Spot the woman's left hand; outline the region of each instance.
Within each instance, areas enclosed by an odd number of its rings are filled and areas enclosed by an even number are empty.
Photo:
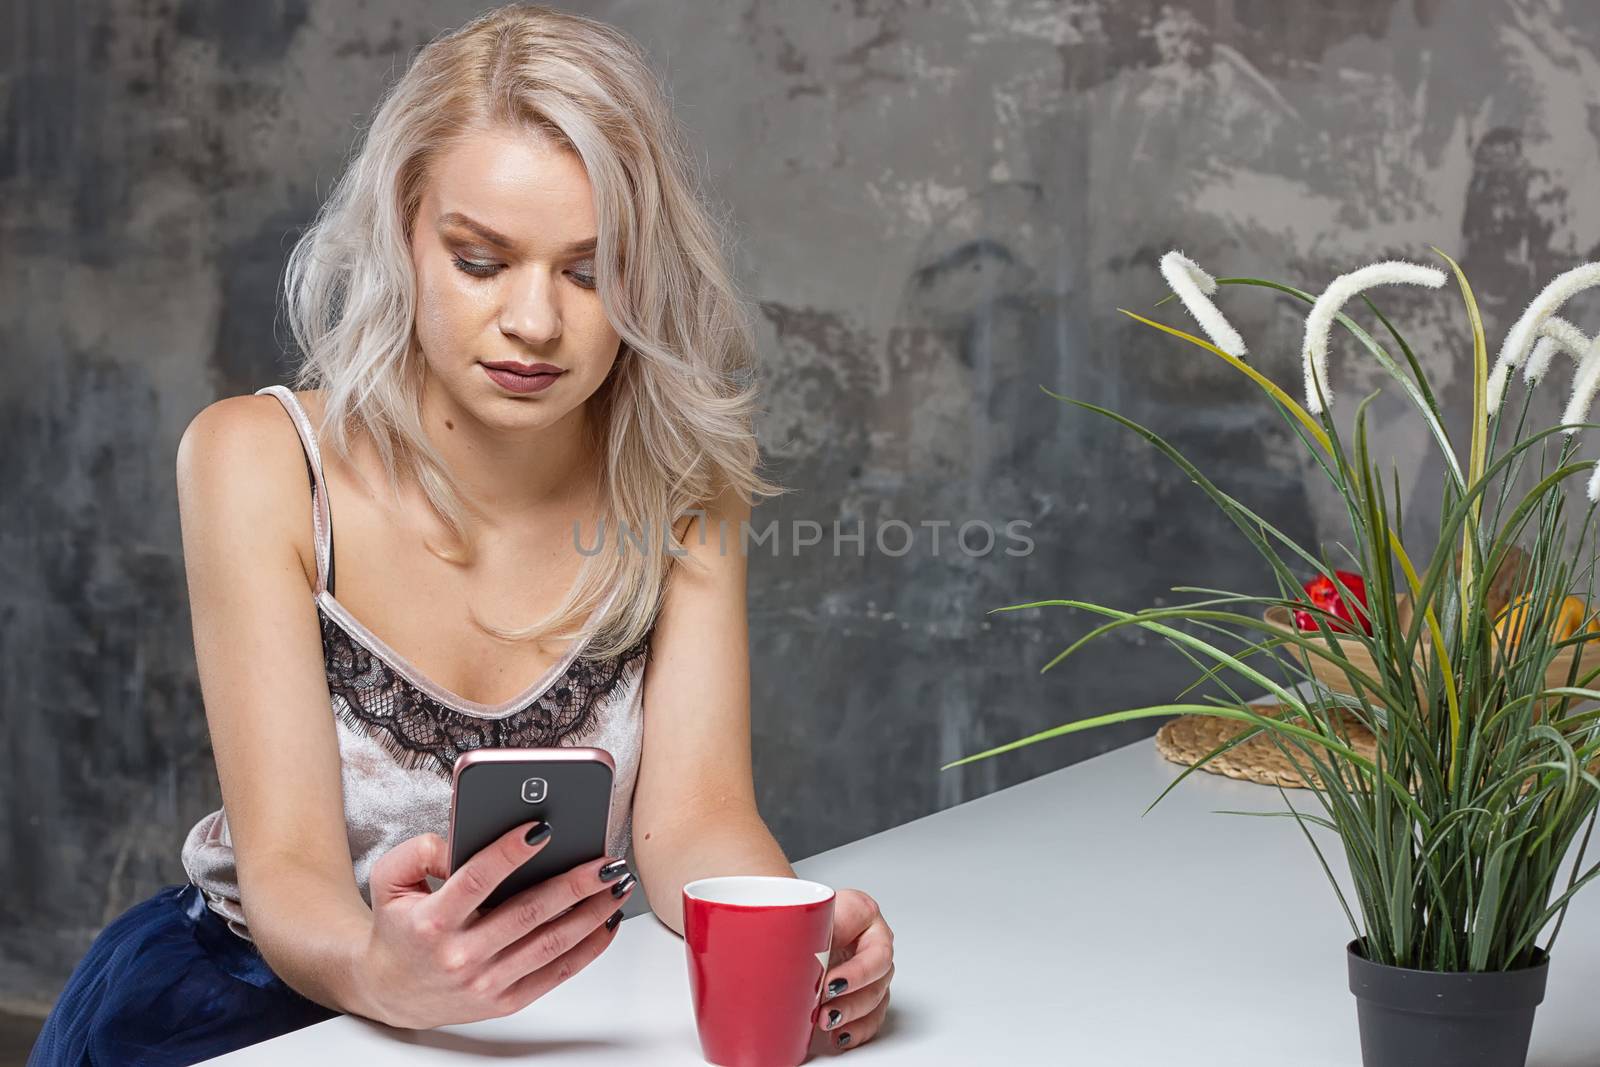
[[[837,1053],[866,1043],[878,1033],[888,1008],[890,983],[894,974],[893,934],[872,897],[857,889],[839,889],[835,897],[833,942],[821,1000],[814,1019],[816,1027],[811,1048],[812,1054]]]

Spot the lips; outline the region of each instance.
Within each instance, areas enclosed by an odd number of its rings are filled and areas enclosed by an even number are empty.
[[[482,364],[489,379],[508,392],[519,394],[539,393],[550,387],[564,372],[561,368],[545,363],[526,365],[511,360]]]
[[[560,374],[564,369],[547,363],[524,364],[514,361],[497,361],[495,362],[484,362],[484,366],[489,368],[526,375],[543,374]]]

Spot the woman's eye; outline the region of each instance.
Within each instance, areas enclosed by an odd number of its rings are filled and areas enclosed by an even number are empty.
[[[489,277],[498,272],[499,268],[498,264],[479,262],[465,259],[458,255],[452,254],[452,260],[458,269],[472,276],[479,277]]]
[[[567,273],[581,288],[592,289],[596,286],[596,279],[592,274],[582,271],[574,270]]]

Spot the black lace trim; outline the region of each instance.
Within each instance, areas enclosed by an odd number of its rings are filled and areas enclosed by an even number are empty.
[[[406,769],[428,766],[448,778],[460,753],[482,748],[549,747],[578,744],[600,724],[597,710],[635,661],[648,654],[652,630],[616,658],[600,661],[577,660],[527,706],[499,718],[476,716],[442,704],[415,686],[349,633],[319,606],[326,675],[336,712],[342,722],[379,742]]]

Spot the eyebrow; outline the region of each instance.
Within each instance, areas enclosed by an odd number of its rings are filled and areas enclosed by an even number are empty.
[[[513,249],[518,247],[514,240],[459,212],[449,212],[439,218],[439,226],[455,225],[471,231],[481,238],[502,248]],[[561,250],[565,254],[578,254],[592,252],[597,248],[597,238],[590,237],[571,243]]]

